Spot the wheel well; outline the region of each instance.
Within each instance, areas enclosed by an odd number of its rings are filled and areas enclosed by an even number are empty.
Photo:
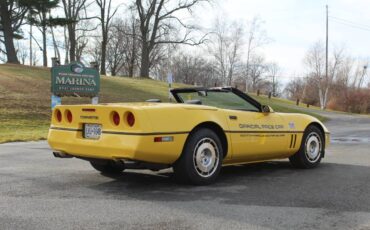
[[[308,125],[310,126],[314,126],[318,128],[319,128],[322,133],[324,140],[325,142],[325,132],[321,124],[320,124],[316,122],[313,122]]]
[[[321,131],[324,143],[323,141],[323,158],[325,155],[325,149],[326,137],[325,132],[322,126],[322,125],[317,122],[313,122],[309,124],[309,126],[313,126],[317,127]]]
[[[228,143],[227,138],[223,129],[217,123],[211,122],[204,122],[199,124],[195,127],[193,129],[190,133],[188,137],[189,138],[191,134],[202,128],[207,128],[213,130],[220,139],[222,146],[223,152],[224,150],[224,156],[225,158],[228,152]],[[188,141],[187,139],[186,141]]]

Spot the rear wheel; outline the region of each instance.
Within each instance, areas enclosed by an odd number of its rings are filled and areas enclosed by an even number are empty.
[[[191,134],[188,141],[185,145],[183,153],[179,160],[175,163],[174,168],[175,173],[176,177],[182,180],[182,181],[189,182],[196,185],[205,185],[214,182],[220,172],[221,166],[222,161],[223,151],[220,139],[212,130],[205,128],[198,130]]]
[[[295,154],[289,158],[290,161],[293,166],[299,168],[312,168],[317,166],[320,162],[323,155],[324,147],[324,140],[322,131],[317,127],[312,125],[307,127],[304,133],[299,151]]]
[[[90,161],[90,165],[91,164],[93,168],[102,173],[109,174],[117,174],[121,173],[124,169],[123,165],[115,162],[114,161],[110,161],[106,160],[108,161]]]

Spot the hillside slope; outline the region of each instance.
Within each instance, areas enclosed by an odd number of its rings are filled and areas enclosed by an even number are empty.
[[[0,65],[0,142],[35,140],[46,139],[51,112],[50,107],[50,69],[38,67],[31,67],[19,65],[7,65]],[[164,101],[168,101],[168,87],[166,83],[158,81],[146,79],[134,79],[118,77],[107,77],[103,76],[101,79],[101,87],[100,102],[127,102],[144,101],[150,98],[158,98]],[[300,110],[292,108],[290,104],[278,99],[269,99],[261,97],[254,97],[263,103],[271,105],[276,111],[287,112],[300,112]],[[75,98],[69,97],[62,100],[62,104],[90,103],[88,98]],[[312,114],[322,120],[325,118]],[[175,88],[182,85],[175,84]]]

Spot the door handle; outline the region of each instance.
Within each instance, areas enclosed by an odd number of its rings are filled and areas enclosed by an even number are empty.
[[[237,120],[237,116],[231,115],[229,117],[230,120]]]

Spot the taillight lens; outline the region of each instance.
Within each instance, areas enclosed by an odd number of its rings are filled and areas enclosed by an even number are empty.
[[[70,124],[73,120],[73,116],[71,111],[70,110],[66,110],[66,114],[67,120]]]
[[[120,123],[120,117],[118,113],[114,111],[112,114],[112,118],[113,122],[117,127]]]
[[[128,125],[131,127],[135,124],[135,118],[133,114],[134,113],[128,112],[127,117],[126,117]]]
[[[55,111],[55,116],[57,121],[60,122],[62,121],[62,114],[60,110],[58,109],[56,110]]]

